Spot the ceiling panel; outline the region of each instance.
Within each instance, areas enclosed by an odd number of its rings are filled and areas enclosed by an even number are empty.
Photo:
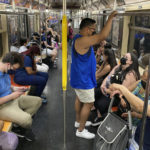
[[[81,2],[83,1],[79,0],[66,0],[67,2],[67,9],[79,9],[81,6]],[[55,9],[62,9],[63,0],[49,0],[52,8]]]

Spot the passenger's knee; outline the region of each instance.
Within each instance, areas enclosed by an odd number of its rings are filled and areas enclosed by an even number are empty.
[[[45,76],[46,80],[47,80],[49,76],[48,77],[48,73],[45,73]]]
[[[48,76],[44,76],[46,77],[43,77],[40,79],[38,84],[41,85],[45,85],[48,79]]]
[[[22,122],[20,124],[21,127],[26,128],[30,128],[32,124],[32,119],[31,115],[27,114],[25,115],[27,116],[22,116],[23,118],[22,117]]]
[[[94,106],[94,102],[90,103],[87,103],[88,107],[91,108]]]

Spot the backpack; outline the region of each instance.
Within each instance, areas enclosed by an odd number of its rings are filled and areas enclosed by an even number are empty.
[[[127,147],[129,147],[129,140],[131,136],[131,117],[131,113],[129,110],[129,126],[127,122],[112,112],[110,111],[112,107],[114,100],[115,99],[113,99],[110,104],[108,112],[108,114],[104,120],[102,122],[99,127],[97,131],[97,138],[96,145],[95,149],[98,150],[126,150]]]

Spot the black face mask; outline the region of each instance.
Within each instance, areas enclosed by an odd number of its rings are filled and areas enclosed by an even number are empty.
[[[146,90],[146,82],[142,80],[141,79],[141,84],[144,90],[145,88]]]
[[[94,35],[96,34],[96,31],[95,31],[91,34]]]
[[[120,59],[121,66],[122,65],[126,65],[126,63],[127,59],[123,57]]]

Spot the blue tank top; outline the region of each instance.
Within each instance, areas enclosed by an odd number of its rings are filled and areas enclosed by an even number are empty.
[[[71,77],[70,83],[73,88],[82,89],[91,89],[95,87],[96,87],[96,75],[95,77],[96,69],[96,61],[93,48],[92,46],[90,47],[88,52],[86,54],[82,55],[76,52],[75,47],[75,43],[76,39],[82,37],[80,34],[78,34],[74,37],[72,47],[72,55],[71,72]]]

